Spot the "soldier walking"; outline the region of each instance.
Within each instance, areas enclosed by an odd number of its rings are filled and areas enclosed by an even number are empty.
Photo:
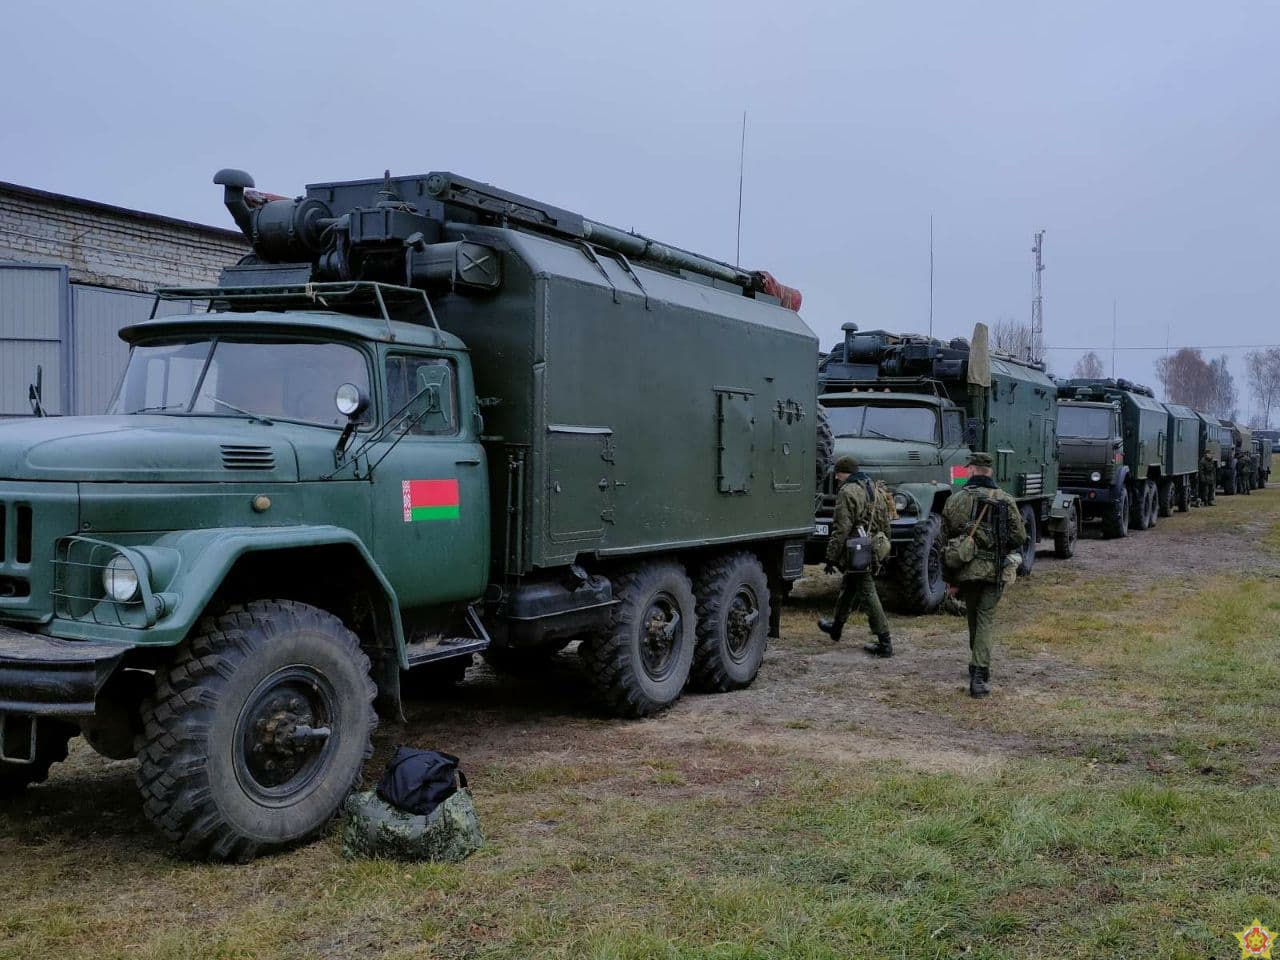
[[[835,466],[835,476],[839,486],[833,524],[826,552],[826,572],[831,573],[836,567],[843,571],[842,584],[832,619],[820,619],[817,626],[835,641],[839,641],[846,621],[855,606],[861,605],[866,611],[871,632],[876,636],[876,642],[864,644],[863,650],[872,655],[886,658],[894,655],[889,625],[876,590],[873,568],[857,571],[848,569],[846,541],[856,535],[860,526],[870,535],[877,533],[888,535],[888,516],[870,477],[860,470],[860,465],[854,457],[846,455],[838,459]]]
[[[947,571],[948,579],[957,585],[959,594],[965,605],[970,639],[969,692],[974,698],[990,695],[990,663],[995,621],[995,608],[1000,598],[1011,566],[1020,559],[1020,550],[1028,538],[1016,500],[999,488],[993,480],[992,456],[978,451],[969,457],[970,478],[946,503],[942,514],[944,536],[948,539],[973,540],[967,560]]]
[[[1201,505],[1206,506],[1215,505],[1216,499],[1217,464],[1210,451],[1206,450],[1199,464],[1198,480],[1199,492],[1199,498]]]

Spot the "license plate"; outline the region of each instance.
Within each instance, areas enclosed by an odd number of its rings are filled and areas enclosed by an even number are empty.
[[[824,537],[829,536],[830,530],[828,524],[822,523],[817,523],[815,526],[815,536]]]

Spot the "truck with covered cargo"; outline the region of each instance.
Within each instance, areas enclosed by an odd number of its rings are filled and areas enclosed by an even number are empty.
[[[1051,536],[1057,556],[1071,557],[1077,538],[1076,498],[1058,492],[1055,387],[1041,365],[989,353],[986,328],[979,323],[971,343],[961,338],[949,341],[877,330],[860,332],[855,323],[844,324],[844,338],[820,362],[819,398],[837,455],[852,454],[869,475],[884,482],[892,493],[897,516],[891,523],[892,552],[880,575],[889,598],[908,612],[928,613],[938,608],[946,594],[942,561],[941,510],[950,494],[967,476],[966,464],[971,450],[989,451],[995,459],[995,482],[1017,499],[1030,538],[1023,554],[1022,573],[1030,572],[1038,540]],[[814,562],[822,556],[834,509],[835,490],[829,479],[820,501],[808,557]]]
[[[763,273],[751,273],[448,173],[312,185],[294,200],[257,193],[244,172],[220,171],[225,203],[255,250],[214,288],[163,292],[165,297],[207,300],[209,312],[157,317],[124,329],[131,357],[108,415],[6,422],[0,435],[0,794],[41,781],[77,733],[107,757],[137,757],[146,816],[190,856],[237,860],[314,835],[336,811],[370,755],[376,710],[398,717],[401,685],[424,671],[457,678],[478,651],[509,667],[541,658],[575,640],[597,695],[617,715],[647,715],[673,702],[687,685],[718,692],[751,684],[778,616],[778,594],[800,574],[813,513],[817,341],[796,313],[800,296]]]
[[[1059,382],[1059,444],[1063,488],[1079,495],[1084,519],[1101,521],[1104,537],[1124,537],[1130,529],[1144,530],[1155,525],[1158,517],[1169,517],[1175,508],[1184,512],[1190,505],[1201,447],[1201,420],[1192,409],[1179,405],[1166,405],[1156,400],[1150,388],[1122,379],[1076,379]]]

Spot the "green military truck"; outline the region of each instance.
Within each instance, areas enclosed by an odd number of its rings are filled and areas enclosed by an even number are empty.
[[[1077,535],[1076,498],[1058,493],[1058,469],[1055,445],[1055,387],[1042,367],[988,352],[986,328],[978,324],[972,344],[960,338],[947,342],[923,336],[894,334],[881,330],[859,332],[855,323],[844,324],[844,338],[819,363],[819,399],[833,435],[835,456],[852,453],[871,476],[884,481],[892,492],[898,517],[892,521],[892,554],[882,571],[882,581],[895,605],[909,612],[927,613],[937,609],[946,595],[942,563],[941,510],[950,494],[967,476],[966,464],[970,450],[989,450],[995,458],[996,482],[1017,499],[1030,537],[1023,553],[1022,573],[1031,571],[1037,541],[1051,535],[1057,556],[1071,557]],[[823,555],[834,508],[835,492],[829,480],[816,517],[816,533],[809,546],[809,560],[816,563]]]
[[[1199,422],[1192,409],[1176,405],[1170,408],[1156,400],[1151,389],[1124,379],[1072,379],[1058,383],[1059,437],[1063,488],[1079,496],[1084,520],[1100,520],[1105,537],[1126,537],[1130,529],[1143,530],[1155,525],[1158,516],[1169,516],[1174,506],[1185,511],[1189,504],[1200,445]]]
[[[1269,438],[1261,438],[1255,435],[1253,439],[1254,448],[1257,465],[1256,476],[1256,486],[1260,489],[1265,488],[1269,481],[1273,456],[1274,442]]]
[[[1218,419],[1196,410],[1196,415],[1198,422],[1199,455],[1202,459],[1207,451],[1215,465],[1215,483],[1220,482],[1223,469],[1224,432]]]
[[[751,684],[778,616],[777,594],[801,573],[813,513],[817,340],[796,313],[800,295],[774,281],[449,173],[314,185],[296,200],[256,194],[246,173],[221,171],[225,202],[255,250],[214,288],[163,292],[164,297],[208,300],[210,312],[154,318],[123,330],[132,352],[107,416],[28,420],[0,425],[0,794],[43,779],[77,732],[106,757],[137,757],[146,816],[191,856],[237,860],[314,835],[337,810],[370,755],[376,711],[398,717],[401,681],[425,671],[456,678],[477,651],[509,666],[544,657],[578,637],[588,676],[608,710],[635,717],[670,705],[687,685],[718,692]]]
[[[1252,473],[1249,463],[1249,456],[1252,452],[1252,432],[1247,428],[1223,418],[1220,422],[1223,429],[1224,450],[1230,448],[1230,458],[1221,481],[1225,494],[1250,494],[1254,486]]]

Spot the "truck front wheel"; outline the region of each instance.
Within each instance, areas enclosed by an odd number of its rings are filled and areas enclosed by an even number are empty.
[[[1076,506],[1071,506],[1068,511],[1067,521],[1064,529],[1054,533],[1054,546],[1055,556],[1060,559],[1069,559],[1074,555],[1079,533],[1079,516]]]
[[[1039,534],[1036,510],[1029,504],[1025,504],[1020,507],[1020,513],[1027,537],[1026,542],[1021,551],[1022,558],[1018,568],[1018,576],[1028,576],[1034,565]]]
[[[1103,534],[1106,539],[1127,537],[1131,518],[1128,488],[1121,488],[1113,502],[1110,511],[1103,519]]]
[[[667,707],[678,699],[689,677],[696,640],[696,607],[690,580],[679,563],[655,562],[639,566],[615,578],[613,584],[616,603],[610,625],[599,635],[583,641],[578,649],[600,699],[616,715],[632,717],[647,716]]]
[[[138,780],[147,817],[189,856],[202,859],[247,861],[257,854],[311,838],[324,828],[357,781],[372,750],[375,687],[369,676],[370,664],[355,635],[335,616],[309,605],[285,601],[255,601],[203,621],[170,666],[157,672],[155,694],[142,709],[144,726]]]
[[[1134,488],[1130,507],[1131,517],[1131,528],[1141,531],[1148,529],[1150,525],[1150,501],[1147,481],[1139,481]]]
[[[715,558],[703,568],[694,585],[697,614],[697,642],[691,674],[693,685],[704,691],[721,692],[745,687],[751,684],[757,675],[765,653],[771,608],[769,584],[763,566],[754,554],[741,552]]]
[[[946,594],[946,584],[943,578],[941,516],[932,512],[926,519],[915,526],[911,540],[902,545],[898,560],[899,598],[907,613],[928,614],[938,609]]]

